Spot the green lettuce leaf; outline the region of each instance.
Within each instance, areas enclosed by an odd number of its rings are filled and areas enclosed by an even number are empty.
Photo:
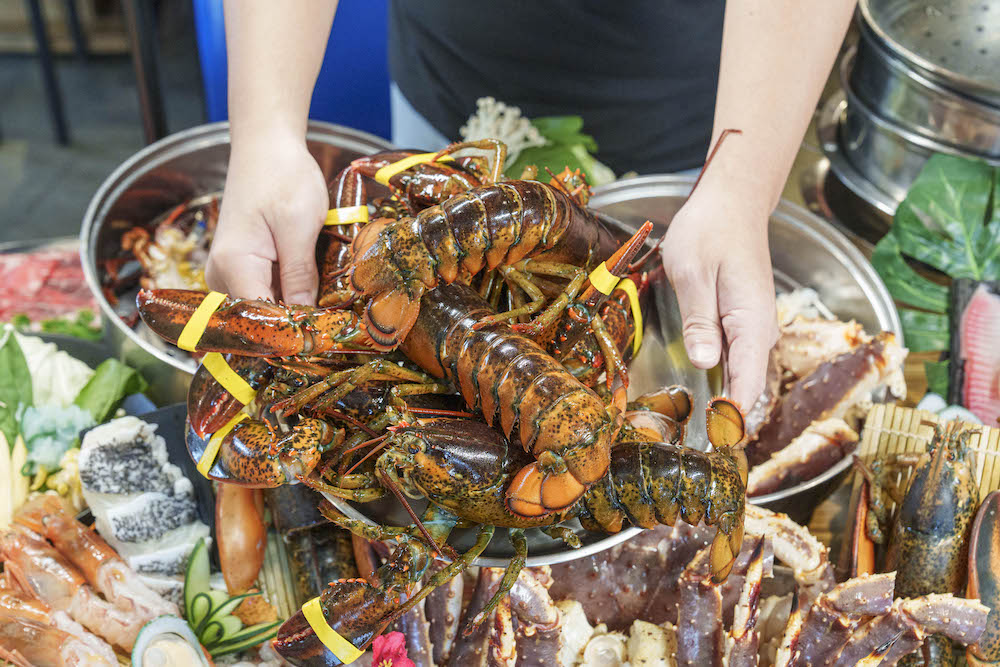
[[[942,350],[948,347],[950,338],[948,316],[944,314],[919,311],[911,309],[901,309],[900,314],[906,346],[913,352]]]
[[[942,313],[946,311],[948,303],[948,289],[923,277],[908,265],[901,253],[901,248],[895,235],[891,232],[877,242],[871,260],[893,297],[898,301],[934,312]]]
[[[954,279],[1000,280],[1000,170],[980,161],[937,153],[928,160],[897,210],[890,231],[875,247],[872,262],[894,298],[903,304],[920,310],[900,309],[907,346],[913,350],[945,350],[949,344],[947,288],[923,277],[912,268],[909,262],[918,262],[944,273]]]
[[[925,362],[925,373],[928,385],[928,391],[935,393],[947,399],[949,387],[949,361],[941,361],[939,362]]]
[[[9,447],[13,448],[18,432],[18,415],[19,408],[31,406],[33,393],[31,378],[27,363],[13,333],[13,329],[8,324],[0,351],[0,429],[6,438]]]
[[[124,398],[129,395],[142,392],[149,386],[138,372],[115,359],[111,358],[104,361],[95,369],[95,373],[79,393],[74,401],[75,404],[90,411],[97,423],[101,423],[110,417]]]
[[[546,167],[558,175],[566,166],[572,170],[579,169],[584,173],[591,185],[597,185],[614,180],[614,174],[608,167],[595,159],[592,154],[598,150],[597,144],[592,136],[582,133],[583,119],[578,116],[554,116],[531,119],[532,123],[547,141],[544,146],[530,147],[523,150],[516,161],[505,168],[505,173],[513,177],[518,177],[528,165],[534,165],[539,169],[539,179],[545,179]]]

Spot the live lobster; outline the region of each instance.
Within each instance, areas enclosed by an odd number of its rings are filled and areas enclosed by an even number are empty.
[[[437,573],[403,604],[399,602],[423,576],[431,562],[430,547],[409,529],[373,526],[346,517],[327,502],[320,507],[326,517],[368,539],[397,539],[400,543],[389,560],[374,576],[377,585],[359,579],[332,582],[315,602],[326,623],[354,646],[362,648],[382,629],[467,566],[487,547],[496,526],[509,527],[515,554],[496,592],[472,622],[481,622],[509,591],[527,557],[524,529],[544,526],[573,545],[576,535],[554,524],[577,515],[593,526],[616,533],[629,521],[646,528],[678,520],[719,526],[709,557],[713,581],[726,578],[742,546],[746,462],[739,450],[724,446],[712,453],[697,452],[681,445],[691,400],[684,391],[674,388],[652,399],[666,414],[673,442],[660,442],[632,426],[624,426],[606,479],[586,492],[580,503],[567,510],[538,517],[522,517],[508,510],[504,491],[528,457],[515,446],[510,446],[502,435],[481,422],[444,419],[396,429],[376,464],[376,475],[384,485],[401,485],[409,494],[426,496],[432,504],[423,518],[441,542],[458,523],[479,525],[475,546]],[[320,641],[301,611],[284,623],[273,645],[295,664],[338,665],[342,659]],[[716,399],[706,410],[710,435],[729,442],[743,439],[733,432],[740,411],[724,399]],[[339,490],[346,497],[352,496],[349,490]]]

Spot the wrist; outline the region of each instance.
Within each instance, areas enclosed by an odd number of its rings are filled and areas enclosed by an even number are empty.
[[[300,120],[278,114],[267,117],[232,117],[230,133],[233,154],[255,153],[260,149],[273,151],[278,147],[286,145],[305,145],[305,140],[307,121],[304,117]]]

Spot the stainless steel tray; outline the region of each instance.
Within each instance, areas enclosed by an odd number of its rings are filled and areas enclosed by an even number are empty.
[[[150,394],[160,405],[185,401],[190,377],[197,365],[191,357],[178,349],[148,340],[125,323],[103,295],[99,262],[117,252],[122,234],[138,224],[147,226],[163,212],[196,196],[221,191],[224,185],[230,149],[228,121],[194,127],[169,136],[141,150],[118,167],[100,186],[91,201],[84,216],[80,235],[81,257],[87,281],[101,308],[112,347],[120,358],[138,370],[151,382]],[[307,147],[316,159],[326,179],[330,179],[352,160],[360,156],[392,148],[389,142],[370,134],[324,122],[311,121],[307,133]],[[156,336],[148,331],[151,340]]]
[[[782,200],[770,220],[769,238],[776,285],[780,291],[812,286],[837,316],[857,320],[871,333],[887,330],[902,335],[900,321],[888,291],[862,253],[831,225],[797,205]],[[711,395],[707,374],[689,364],[681,340],[681,321],[673,292],[665,280],[653,285],[653,312],[646,316],[643,346],[631,367],[630,397],[673,383],[685,384],[692,392],[697,405],[686,445],[703,450],[707,448],[702,409]],[[695,179],[690,177],[655,175],[619,181],[596,189],[590,206],[606,214],[608,222],[628,234],[648,218],[656,225],[649,242],[657,240],[686,199]],[[575,521],[569,525],[577,531],[584,546],[575,551],[535,530],[528,530],[529,566],[559,563],[594,554],[622,542],[639,531],[633,528],[611,535],[583,531]],[[812,507],[821,500],[831,481],[851,464],[847,458],[814,481],[755,500],[777,509]],[[395,501],[357,505],[330,498],[335,505],[354,518],[398,525],[409,524],[408,518]],[[513,553],[504,530],[499,528],[483,557],[476,561],[479,566],[505,567]],[[472,532],[463,530],[450,542],[462,551],[472,544]]]

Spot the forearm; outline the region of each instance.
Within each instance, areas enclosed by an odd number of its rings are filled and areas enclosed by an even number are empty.
[[[789,171],[841,44],[856,0],[727,0],[712,145],[725,128],[741,129],[743,134],[728,137],[705,174],[704,190],[728,191],[738,196],[764,220],[777,204]]]
[[[229,112],[234,146],[239,145],[245,138],[274,131],[285,132],[304,138],[312,92],[321,65],[338,0],[296,0],[292,2],[275,2],[271,0],[225,0],[224,5],[228,63]]]

